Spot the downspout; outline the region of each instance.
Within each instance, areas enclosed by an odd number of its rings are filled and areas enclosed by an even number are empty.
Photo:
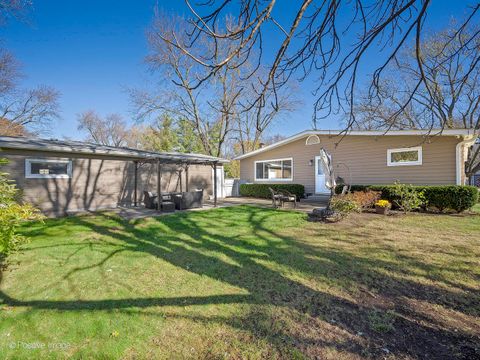
[[[475,142],[477,136],[469,135],[464,137],[464,140],[456,144],[456,185],[464,185],[462,182],[462,176],[465,173],[464,168],[464,163],[466,160],[464,158],[466,151],[465,151],[468,146],[472,146]]]

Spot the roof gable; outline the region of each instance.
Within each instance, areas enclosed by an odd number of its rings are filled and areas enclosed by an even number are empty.
[[[362,130],[355,131],[355,130],[350,131],[340,130],[309,130],[303,131],[280,141],[242,155],[235,157],[234,160],[239,160],[253,156],[304,138],[310,139],[313,136],[372,136],[422,136],[426,137],[431,136],[472,136],[476,134],[475,130],[471,129],[431,129],[429,130],[396,130],[384,131]]]

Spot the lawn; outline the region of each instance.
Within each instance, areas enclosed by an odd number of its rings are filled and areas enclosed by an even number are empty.
[[[480,213],[480,203],[479,203],[475,205],[472,210],[475,212],[476,212]]]
[[[309,358],[332,359],[385,358],[473,359],[480,356],[480,215],[431,215],[419,214],[386,217],[372,214],[357,214],[337,224],[309,223],[303,213],[241,206],[204,211],[183,213],[132,222],[107,214],[64,218],[26,226],[22,231],[32,241],[5,261],[0,280],[0,357],[5,358],[206,358]]]

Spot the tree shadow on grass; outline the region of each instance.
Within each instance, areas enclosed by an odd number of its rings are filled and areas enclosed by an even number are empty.
[[[241,318],[213,318],[191,317],[204,322],[217,321],[262,337],[278,348],[297,348],[309,356],[322,356],[322,346],[334,346],[339,350],[357,355],[382,356],[386,347],[393,355],[420,358],[470,358],[477,355],[478,332],[474,335],[438,324],[433,316],[425,316],[404,300],[436,304],[468,316],[478,316],[478,292],[453,292],[443,288],[413,281],[403,277],[407,271],[402,265],[407,260],[410,266],[426,270],[424,264],[413,258],[394,262],[351,253],[331,245],[315,246],[283,234],[278,227],[290,215],[276,211],[244,206],[226,208],[208,212],[182,213],[153,220],[130,223],[105,214],[101,216],[116,225],[112,227],[89,217],[73,217],[68,222],[86,227],[97,233],[120,241],[121,245],[105,255],[101,261],[71,270],[63,278],[68,279],[75,273],[104,265],[108,260],[124,251],[147,253],[187,271],[212,278],[246,290],[249,294],[175,297],[167,298],[139,298],[68,301],[14,299],[1,291],[0,300],[9,306],[27,306],[36,309],[67,310],[102,310],[144,308],[163,306],[180,306],[222,304],[249,304],[251,313]],[[319,242],[336,237],[336,231],[323,229],[318,234]],[[319,278],[340,292],[319,290],[314,287]],[[275,327],[276,322],[293,321],[296,327]],[[294,280],[294,273],[299,273],[314,281]],[[329,336],[334,329],[341,332],[337,338]],[[212,254],[219,254],[233,262],[228,262]],[[298,219],[294,225],[301,226],[304,220]]]

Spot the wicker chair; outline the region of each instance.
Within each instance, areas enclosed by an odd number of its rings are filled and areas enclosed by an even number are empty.
[[[297,205],[297,199],[296,195],[295,195],[290,192],[286,190],[281,190],[283,191],[279,192],[281,195],[281,203],[283,208],[284,203],[287,202],[292,202],[295,209]]]
[[[293,194],[286,190],[279,191],[275,191],[270,187],[269,187],[272,197],[272,204],[274,208],[278,208],[277,203],[282,207],[284,206],[284,203],[288,202],[292,202],[294,206],[295,209],[297,205],[297,199],[296,195]]]
[[[158,207],[158,197],[156,193],[148,192],[149,191],[144,191],[144,202],[145,208],[152,209],[157,209]],[[172,202],[172,198],[171,194],[167,193],[162,193],[161,211],[170,212],[175,210],[175,205],[173,201]]]
[[[144,191],[144,202],[145,208],[152,209],[156,209],[157,207],[158,202],[157,195],[154,195],[152,192]]]
[[[182,210],[194,208],[202,208],[203,204],[203,189],[199,189],[194,191],[188,192],[177,193],[172,195],[172,199],[175,204],[175,208],[178,210]]]
[[[275,209],[279,206],[277,206],[277,201],[280,206],[282,206],[282,201],[281,199],[283,195],[281,193],[277,192],[275,192],[270,186],[269,188],[270,193],[271,191],[272,201],[272,205]]]

